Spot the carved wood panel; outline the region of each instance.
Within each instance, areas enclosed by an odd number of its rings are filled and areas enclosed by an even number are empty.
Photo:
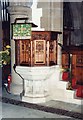
[[[73,77],[75,77],[78,81],[82,80],[83,82],[83,52],[81,51],[77,51],[73,50],[75,51],[71,51],[72,55],[72,67],[71,65],[72,69],[72,73]],[[68,58],[66,54],[62,54],[62,64],[63,68],[66,68],[68,63]]]
[[[30,61],[30,41],[28,40],[20,40],[16,41],[16,63],[19,65],[29,65]]]
[[[40,33],[32,34],[32,40],[39,40],[37,39],[46,40],[50,40],[50,38],[49,34],[46,33],[42,34],[42,32]]]
[[[45,50],[46,46],[46,41],[44,40],[35,40],[34,43],[35,44],[34,51],[34,63],[37,64],[45,64],[46,54],[46,48]]]
[[[49,58],[50,65],[53,65],[57,63],[57,45],[55,39],[54,41],[50,41],[49,48],[50,55],[49,53],[50,59]]]
[[[42,66],[40,65],[45,65],[50,66],[48,65],[53,65],[57,64],[57,35],[62,33],[58,32],[48,31],[32,31],[32,34],[31,39],[23,40],[15,40],[16,52],[16,64],[19,65],[34,66],[38,65]]]
[[[68,63],[69,65],[68,60],[69,62],[69,58],[68,54],[62,54],[62,65],[64,68],[68,68]]]
[[[78,66],[83,67],[83,55],[79,54],[81,55],[77,55],[76,58],[76,66]]]

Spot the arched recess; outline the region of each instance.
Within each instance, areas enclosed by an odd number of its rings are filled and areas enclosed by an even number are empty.
[[[64,32],[66,29],[64,40],[63,44],[64,42],[64,45],[71,46],[72,45],[77,46],[83,44],[82,40],[81,39],[81,34],[82,20],[82,2],[64,2],[64,15],[63,13],[64,17],[63,15]],[[71,31],[71,35],[70,33]]]
[[[70,2],[64,2],[63,5],[63,28],[64,32],[63,37],[63,45],[66,46],[70,46],[71,44],[71,31],[72,31],[74,27],[74,23],[73,20],[74,22],[73,18],[73,14],[71,9]]]
[[[63,5],[63,24],[64,28],[70,29],[68,28],[72,29],[70,28],[73,27],[73,23],[74,25],[73,20],[73,16],[72,11],[70,6],[70,2],[64,2]]]
[[[72,13],[73,17],[73,21],[74,25],[73,23],[74,27],[73,25],[74,29],[74,30],[71,35],[71,44],[77,46],[81,45],[82,44],[81,37],[81,16],[82,18],[81,13],[82,12],[81,9],[82,2],[70,2],[70,6]]]

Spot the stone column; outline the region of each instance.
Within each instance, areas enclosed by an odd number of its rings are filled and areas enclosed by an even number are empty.
[[[50,16],[51,14],[50,18],[50,22],[51,26],[50,30],[55,31],[61,31],[63,34],[63,3],[61,2],[50,2]],[[62,58],[61,48],[58,44],[57,55],[57,63],[60,67],[61,65],[61,60],[62,62],[61,58]],[[62,44],[63,42],[62,43],[63,39],[63,38],[61,34],[59,35],[58,36],[58,42]]]
[[[62,63],[62,61],[61,63],[62,59],[62,55],[61,48],[58,44],[57,51],[57,63],[60,67]],[[58,37],[58,43],[61,43],[60,36],[59,34]]]
[[[27,4],[23,2],[22,4],[22,2],[20,3],[16,2],[18,3],[11,2],[9,8],[8,6],[8,10],[10,14],[10,36],[11,36],[11,23],[15,23],[14,22],[16,18],[20,18],[29,17],[29,21],[31,18],[31,8],[27,7],[29,6],[24,6]],[[12,38],[11,40],[11,37],[10,37],[11,43],[10,41],[11,45],[11,69],[12,81],[10,89],[10,92],[14,94],[20,94],[21,93],[23,89],[23,86],[22,79],[14,72],[13,67],[14,63],[15,65],[15,42]],[[19,22],[21,22],[20,20]]]
[[[38,5],[37,6],[38,8],[42,8],[42,13],[41,24],[41,28],[44,28],[45,30],[52,31],[61,31],[63,34],[63,2],[56,2],[53,0],[48,1],[50,0],[48,0],[41,2],[41,0],[38,0]],[[60,46],[58,46],[57,61],[58,65],[61,65],[61,50]],[[58,39],[61,44],[63,43],[63,37],[62,36],[64,35],[61,35],[57,37],[60,39]]]

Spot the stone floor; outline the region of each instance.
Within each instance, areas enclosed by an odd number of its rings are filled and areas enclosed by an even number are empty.
[[[82,106],[80,105],[68,103],[60,101],[50,100],[52,101],[49,101],[45,103],[41,104],[42,105],[50,107],[62,109],[75,112],[81,113],[82,111]]]
[[[2,99],[3,103],[8,103],[12,104],[26,107],[34,109],[43,111],[52,113],[56,114],[54,113],[61,115],[72,117],[76,119],[79,118],[77,119],[82,119],[83,118],[82,109],[82,105],[73,104],[60,101],[56,101],[52,100],[45,103],[38,104],[34,104],[23,102],[21,100],[20,96],[11,94],[9,94],[4,90],[2,90]]]
[[[51,112],[46,112],[34,109],[26,107],[16,105],[4,103],[2,103],[2,118],[72,118],[70,117],[57,114],[49,113]],[[1,106],[1,102],[0,104]]]

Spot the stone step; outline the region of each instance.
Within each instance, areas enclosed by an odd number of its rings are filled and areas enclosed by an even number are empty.
[[[56,87],[61,89],[66,90],[66,89],[68,82],[69,81],[56,81]]]
[[[55,92],[50,94],[53,94],[52,97],[53,100],[56,100],[65,102],[77,104],[81,105],[82,104],[82,100],[80,99],[76,99],[75,92],[74,90],[65,90],[57,87]]]

